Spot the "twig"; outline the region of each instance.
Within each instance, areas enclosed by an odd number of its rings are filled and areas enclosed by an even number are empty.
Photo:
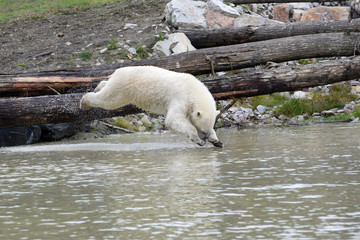
[[[232,107],[238,100],[239,99],[232,99],[226,106],[221,109],[219,114],[216,116],[216,121],[214,122],[218,122],[217,121],[221,116],[221,115],[227,111],[228,111],[228,109]]]
[[[213,60],[207,55],[205,55],[205,59],[209,61],[210,61],[211,67],[211,71],[213,76],[217,76],[214,68],[214,60]]]
[[[56,90],[53,88],[49,86],[47,87],[50,89],[58,95],[61,95],[61,93],[60,93]]]

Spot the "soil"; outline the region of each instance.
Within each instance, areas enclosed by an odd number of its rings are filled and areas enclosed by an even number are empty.
[[[40,16],[0,23],[0,73],[9,73],[28,72],[42,70],[49,70],[102,64],[134,60],[126,48],[132,47],[136,48],[145,45],[148,50],[155,44],[157,35],[169,28],[163,23],[165,6],[170,0],[139,0],[135,1],[127,0],[109,4],[102,5],[83,11],[70,11]],[[100,53],[100,50],[105,49],[112,41],[116,41],[119,48]],[[81,53],[86,52],[88,58],[81,58]],[[128,28],[126,24],[132,24]]]

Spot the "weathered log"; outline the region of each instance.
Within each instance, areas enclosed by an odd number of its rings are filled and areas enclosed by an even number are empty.
[[[32,125],[52,123],[57,123],[81,121],[86,121],[116,116],[122,116],[141,112],[141,110],[135,107],[130,105],[114,110],[110,111],[98,108],[85,111],[80,110],[79,105],[80,100],[83,95],[84,94],[79,93],[75,94],[70,94],[32,97],[18,98],[0,99],[0,128]]]
[[[281,24],[277,24],[258,26],[248,26],[237,28],[204,29],[181,29],[176,32],[182,32],[188,37],[194,47],[199,49],[220,46],[239,44],[249,42],[261,41],[279,38],[320,33],[347,32],[360,32],[360,19],[355,19],[351,21],[322,21],[300,22]]]
[[[0,75],[0,96],[18,96],[19,92],[17,86],[24,83],[30,84],[25,95],[31,96],[31,84],[35,83],[28,80],[29,78],[36,79],[40,82],[49,81],[43,85],[43,89],[53,88],[60,92],[61,88],[56,88],[56,82],[50,79],[61,79],[65,80],[77,78],[91,78],[85,81],[91,82],[98,77],[102,78],[112,74],[118,67],[141,65],[150,65],[162,67],[171,70],[195,74],[208,73],[212,71],[225,71],[265,64],[269,61],[276,62],[281,62],[306,58],[341,56],[350,56],[359,53],[359,40],[360,34],[356,33],[327,33],[323,34],[319,34],[290,37],[235,45],[202,49],[194,51],[161,58],[146,60],[141,60],[133,62],[84,68],[79,68],[68,70],[49,71],[43,72],[11,75],[7,74]],[[36,91],[39,91],[39,84],[37,84]],[[81,85],[86,84],[82,81]]]
[[[308,65],[286,66],[277,67],[270,69],[259,69],[254,72],[240,73],[233,75],[205,78],[201,80],[209,89],[212,93],[215,99],[225,99],[233,97],[244,97],[267,94],[275,92],[287,91],[337,82],[360,78],[360,57],[355,57],[357,58],[337,60]],[[83,94],[67,94],[61,95],[22,98],[0,99],[0,128],[39,124],[89,120],[135,113],[141,111],[131,106],[126,106],[117,110],[109,111],[98,109],[92,109],[89,111],[83,111],[79,109],[79,102]]]
[[[210,77],[202,80],[204,84],[208,87],[215,99],[223,99],[255,96],[269,94],[276,92],[291,91],[297,90],[305,88],[329,84],[356,79],[360,78],[360,57],[355,57],[353,58],[328,61],[304,65],[296,65],[275,67],[268,69],[261,69],[251,72],[247,72],[230,75],[226,75],[219,77]]]
[[[228,2],[236,4],[248,4],[259,3],[257,4],[264,3],[282,3],[299,2],[338,2],[338,0],[228,0],[225,2]]]

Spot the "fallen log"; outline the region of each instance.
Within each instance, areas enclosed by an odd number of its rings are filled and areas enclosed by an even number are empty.
[[[189,39],[194,47],[198,49],[205,48],[238,44],[249,42],[253,42],[301,35],[306,35],[320,33],[347,32],[360,32],[360,19],[355,19],[351,21],[322,21],[300,22],[281,24],[277,24],[258,26],[248,26],[237,28],[204,29],[182,29],[175,31],[184,33]]]
[[[82,121],[87,121],[115,116],[122,116],[141,112],[141,110],[135,107],[130,105],[111,111],[97,108],[86,111],[80,110],[79,105],[80,100],[83,94],[80,93],[76,94],[70,94],[32,97],[20,98],[0,99],[0,128],[33,125],[52,123],[58,123]]]
[[[209,88],[215,99],[225,99],[235,97],[246,97],[258,95],[269,94],[275,92],[287,91],[337,82],[360,78],[360,57],[356,57],[351,59],[345,59],[323,62],[315,64],[276,67],[271,69],[259,69],[253,72],[248,72],[225,76],[204,78],[200,80]],[[127,106],[112,111],[108,111],[100,109],[92,109],[88,111],[83,111],[79,109],[79,102],[83,94],[67,94],[61,95],[21,98],[0,99],[0,128],[40,124],[90,120],[136,113],[141,110],[131,106]]]
[[[9,96],[19,96],[20,93],[26,91],[22,96],[33,96],[32,89],[36,89],[38,93],[41,85],[48,92],[50,87],[60,92],[64,85],[57,86],[57,82],[51,80],[58,79],[67,80],[77,78],[82,78],[81,85],[86,85],[86,82],[94,84],[94,79],[101,79],[113,73],[116,69],[120,67],[140,65],[150,65],[162,67],[171,70],[196,74],[208,73],[214,71],[227,71],[264,64],[270,61],[275,62],[281,62],[306,58],[341,56],[350,56],[359,53],[359,40],[360,34],[356,33],[325,33],[291,37],[234,45],[202,49],[194,51],[161,58],[109,65],[81,68],[33,73],[21,74],[6,74],[0,75],[0,96],[4,97]],[[79,86],[74,83],[74,87]],[[38,86],[33,88],[34,84]]]
[[[229,2],[235,4],[250,4],[259,3],[257,4],[264,3],[282,3],[299,2],[338,2],[338,0],[228,0],[225,2]]]

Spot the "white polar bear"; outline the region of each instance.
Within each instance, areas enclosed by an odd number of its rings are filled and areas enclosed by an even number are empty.
[[[133,104],[145,110],[158,114],[166,115],[165,123],[166,127],[177,132],[184,134],[197,144],[203,146],[207,138],[215,147],[221,147],[224,145],[218,139],[213,127],[218,113],[215,102],[211,94],[204,84],[192,75],[184,73],[179,73],[152,66],[136,66],[132,67],[125,67],[117,69],[111,76],[108,81],[102,81],[93,92],[88,93],[83,96],[80,102],[80,108],[87,111],[91,107],[98,107],[106,109],[115,109],[128,104]]]

